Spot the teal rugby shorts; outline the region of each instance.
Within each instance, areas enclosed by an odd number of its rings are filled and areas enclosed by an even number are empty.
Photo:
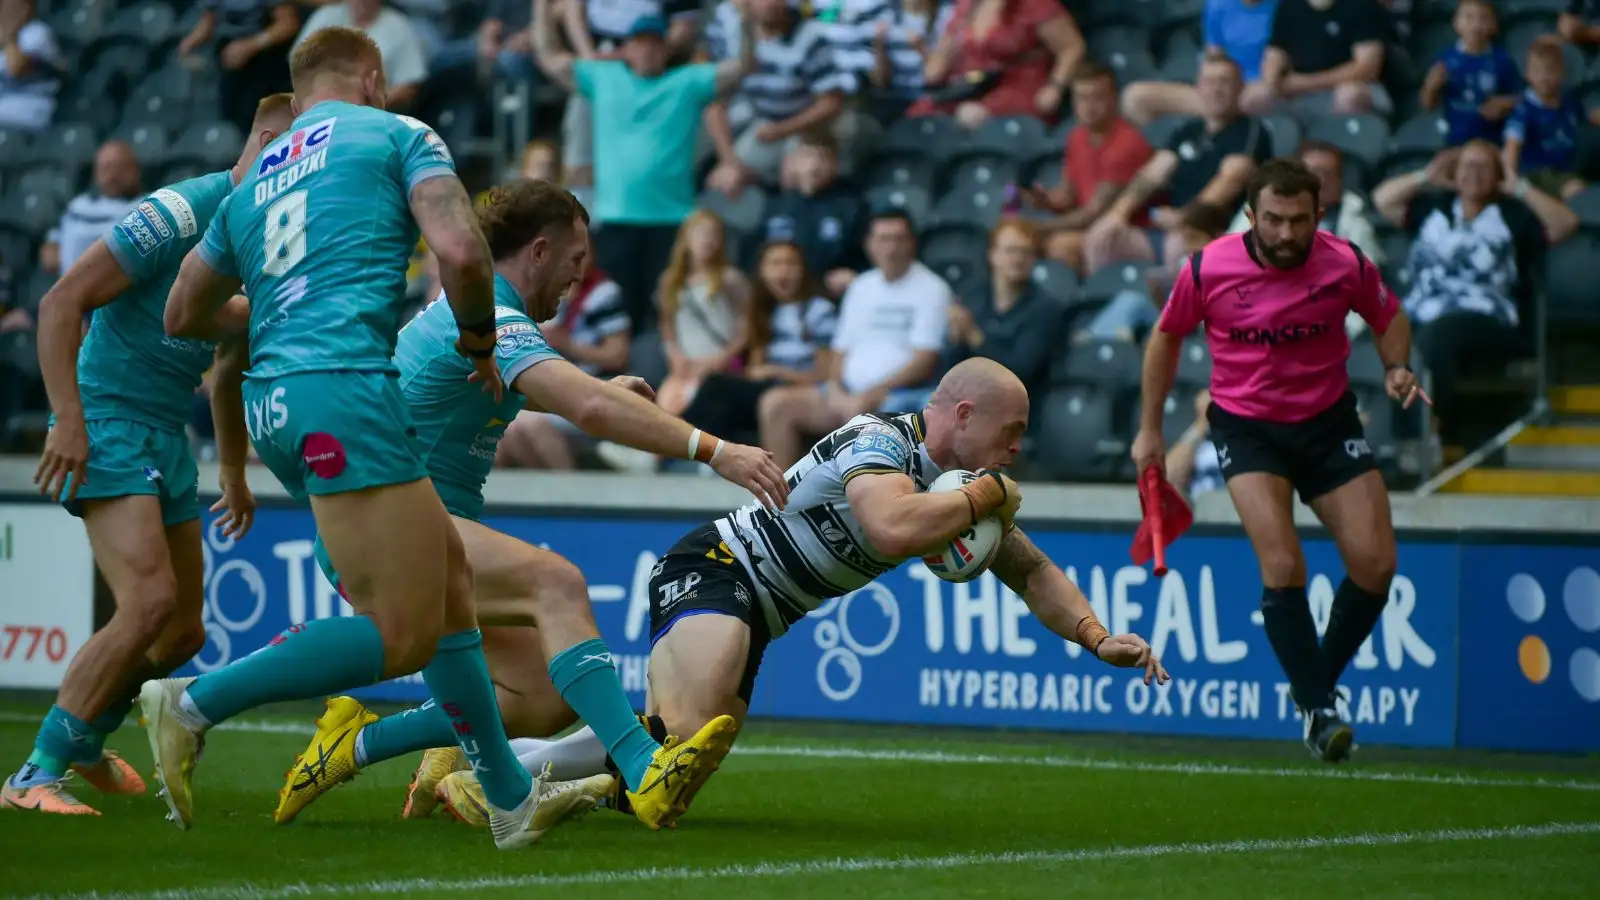
[[[426,476],[423,453],[395,374],[378,372],[303,372],[262,379],[247,378],[243,387],[247,426],[254,446],[262,461],[295,499],[413,482]]]
[[[157,497],[161,506],[163,525],[169,527],[200,518],[200,510],[197,494],[198,472],[187,434],[181,431],[171,431],[124,419],[99,419],[86,422],[89,450],[86,479],[74,500],[67,500],[68,490],[61,494],[61,505],[74,516],[82,517],[84,501],[113,499],[128,496],[149,495]]]

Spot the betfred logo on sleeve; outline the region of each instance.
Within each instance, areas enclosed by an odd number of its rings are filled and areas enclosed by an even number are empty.
[[[337,119],[335,117],[305,128],[298,129],[287,136],[279,138],[264,151],[258,164],[257,177],[263,177],[294,164],[319,150],[324,149],[331,139]]]

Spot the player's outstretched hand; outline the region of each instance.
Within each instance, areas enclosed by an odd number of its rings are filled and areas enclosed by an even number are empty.
[[[612,384],[653,402],[656,396],[655,391],[644,379],[637,376],[622,375],[610,379]]]
[[[1431,399],[1417,381],[1415,373],[1409,367],[1397,366],[1387,370],[1385,381],[1386,391],[1391,398],[1401,403],[1403,409],[1409,409],[1418,398],[1428,405],[1432,405]]]
[[[219,478],[219,485],[223,496],[209,508],[212,513],[221,513],[216,522],[223,536],[236,540],[245,536],[252,526],[256,509],[256,502],[243,470],[232,471],[224,469]]]
[[[63,488],[68,491],[67,500],[74,500],[79,490],[86,481],[87,471],[88,443],[85,422],[79,418],[59,418],[49,431],[40,462],[33,479],[42,494],[55,500],[60,498]]]
[[[480,346],[480,339],[463,332],[458,338],[455,349],[469,360],[474,370],[469,376],[469,382],[481,384],[484,392],[489,393],[497,404],[503,400],[505,388],[494,351],[495,346],[493,334],[488,335],[486,346]]]
[[[1152,683],[1163,684],[1170,680],[1169,675],[1144,639],[1133,633],[1108,637],[1100,643],[1097,652],[1100,659],[1114,666],[1129,668],[1141,668],[1145,670],[1144,681],[1147,685]]]
[[[747,489],[766,507],[773,510],[781,510],[787,502],[788,488],[784,473],[769,452],[761,448],[728,442],[709,465],[723,479]]]

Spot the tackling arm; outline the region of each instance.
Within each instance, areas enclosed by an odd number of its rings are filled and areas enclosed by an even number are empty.
[[[565,360],[550,359],[532,366],[517,376],[511,387],[529,400],[529,407],[549,412],[571,421],[587,434],[665,457],[709,462],[722,441],[709,435],[703,435],[690,457],[690,442],[696,429],[688,423],[666,412],[650,401],[622,387],[593,377]]]
[[[219,464],[223,469],[243,472],[248,460],[249,444],[242,397],[243,374],[249,363],[249,344],[247,336],[239,335],[220,342],[216,348],[210,402],[215,429]]]
[[[164,328],[169,335],[202,339],[215,339],[218,334],[218,316],[239,292],[242,285],[240,278],[219,273],[204,261],[198,246],[185,256],[168,298],[164,313]]]

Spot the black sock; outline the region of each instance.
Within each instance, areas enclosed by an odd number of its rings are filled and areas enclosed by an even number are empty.
[[[627,789],[618,768],[608,754],[605,761],[606,769],[616,777],[615,786],[605,805],[621,813],[632,815],[631,804],[627,796]],[[665,743],[668,733],[663,720],[658,716],[639,715],[639,720],[658,743]]]
[[[1375,628],[1388,595],[1374,594],[1362,588],[1346,577],[1337,590],[1321,646],[1324,668],[1330,689],[1336,689],[1338,680],[1361,645]]]
[[[1281,588],[1264,589],[1261,605],[1265,629],[1275,654],[1290,682],[1292,694],[1297,706],[1303,709],[1319,709],[1333,706],[1333,699],[1325,673],[1322,654],[1304,586]]]

